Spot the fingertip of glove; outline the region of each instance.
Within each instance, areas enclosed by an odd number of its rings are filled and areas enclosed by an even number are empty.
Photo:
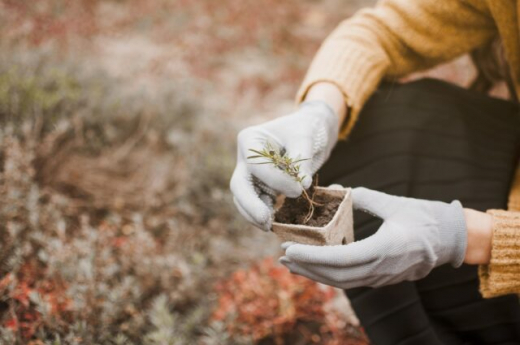
[[[287,188],[283,191],[283,194],[290,198],[297,198],[301,195],[303,190],[301,185],[298,184],[298,185],[293,188]]]
[[[271,228],[271,226],[269,224],[265,223],[251,222],[251,224],[255,226],[255,227],[259,229],[263,232],[269,232]]]
[[[279,263],[285,266],[286,266],[291,263],[291,261],[287,256],[283,256],[278,259],[278,261]]]
[[[373,212],[368,212],[369,205],[373,203],[382,193],[363,187],[357,187],[352,189],[352,205],[354,209],[361,210],[373,214]]]
[[[352,194],[353,198],[358,197],[362,197],[366,195],[370,192],[370,190],[364,187],[356,187],[352,189]]]
[[[302,185],[304,189],[309,189],[312,183],[312,178],[310,174],[306,174],[303,180],[302,181]]]
[[[255,225],[265,232],[271,232],[272,222],[271,214],[267,214],[269,215],[264,215],[257,221]]]
[[[291,241],[286,241],[281,244],[281,248],[284,250],[286,250],[291,246],[298,243]]]
[[[271,221],[266,222],[268,223],[264,223],[260,229],[265,232],[266,232],[266,233],[271,231],[272,224]]]
[[[265,232],[269,232],[271,230],[272,222],[272,213],[269,209],[261,211],[257,214],[252,214],[245,209],[236,198],[232,198],[239,212],[245,219],[256,227],[260,229]]]
[[[297,258],[299,255],[301,251],[299,250],[304,246],[300,244],[292,244],[286,248],[286,256],[291,259],[293,258]]]

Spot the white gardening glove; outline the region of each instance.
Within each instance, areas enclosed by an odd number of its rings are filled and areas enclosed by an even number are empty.
[[[273,201],[277,194],[281,193],[292,198],[298,197],[302,192],[302,186],[306,189],[312,184],[312,177],[328,158],[337,140],[339,128],[339,122],[338,117],[326,103],[319,101],[303,102],[296,112],[259,125],[246,128],[238,134],[238,143],[237,164],[230,183],[230,187],[233,194],[235,204],[241,214],[249,221],[258,227],[266,231],[270,230],[272,222],[273,210]],[[263,160],[248,161],[247,157],[252,155],[251,149],[262,150],[267,142],[294,159],[304,159],[300,163],[300,177],[305,176],[301,184],[281,170],[270,164],[254,164]]]
[[[289,268],[291,272],[325,284],[344,289],[359,287],[375,287],[423,278],[435,267],[448,263],[457,268],[463,263],[467,244],[467,234],[464,213],[460,202],[456,201],[449,204],[443,202],[423,200],[393,196],[364,188],[354,188],[353,192],[353,207],[381,218],[384,222],[375,234],[363,240],[345,245],[331,246],[315,246],[296,244],[292,242],[283,243],[282,247],[286,250],[286,255],[279,261]]]

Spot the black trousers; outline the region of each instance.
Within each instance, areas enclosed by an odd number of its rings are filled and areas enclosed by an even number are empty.
[[[516,104],[483,96],[440,81],[426,79],[411,83],[383,85],[366,104],[353,131],[347,140],[339,143],[320,173],[320,184],[338,183],[347,186],[363,186],[395,195],[449,202],[457,198],[465,207],[484,211],[491,208],[505,209],[512,178],[518,161],[520,142],[520,125],[519,110]],[[520,305],[518,296],[512,295],[483,300],[478,290],[479,284],[477,267],[466,265],[456,269],[446,264],[435,269],[422,280],[378,288],[358,288],[345,291],[372,344],[380,345],[499,344],[520,344]],[[382,221],[360,212],[355,212],[354,216],[356,241],[365,238],[376,232]]]

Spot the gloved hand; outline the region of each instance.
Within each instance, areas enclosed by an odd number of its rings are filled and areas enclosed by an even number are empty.
[[[325,284],[344,289],[359,287],[375,287],[423,278],[435,267],[448,263],[457,268],[463,263],[467,242],[466,226],[462,205],[457,201],[448,203],[393,196],[364,188],[355,188],[352,192],[354,208],[367,212],[381,218],[384,222],[375,234],[363,240],[345,245],[331,246],[316,246],[296,244],[291,242],[284,243],[282,247],[286,250],[286,256],[280,258],[280,262],[289,268],[291,272]]]
[[[230,183],[230,187],[233,194],[235,204],[241,214],[249,221],[258,227],[266,231],[270,230],[272,221],[273,209],[273,201],[278,193],[282,193],[291,198],[298,197],[302,192],[302,186],[306,189],[312,184],[312,177],[328,158],[337,140],[339,128],[339,118],[326,103],[318,101],[303,102],[298,110],[290,115],[284,116],[260,125],[246,128],[238,134],[238,143],[237,164]],[[248,161],[247,157],[253,154],[249,149],[262,150],[267,142],[294,159],[306,159],[300,162],[300,177],[305,176],[301,184],[271,164],[251,164],[263,160]]]

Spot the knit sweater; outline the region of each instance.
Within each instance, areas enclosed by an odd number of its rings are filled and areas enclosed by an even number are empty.
[[[424,70],[469,52],[488,43],[498,35],[502,41],[515,88],[520,97],[520,1],[506,0],[382,0],[375,8],[365,9],[340,24],[324,42],[317,53],[297,94],[297,100],[301,103],[312,84],[324,81],[335,84],[343,92],[350,114],[342,127],[340,137],[346,137],[356,122],[360,110],[382,79],[395,79],[417,71]],[[481,291],[485,298],[510,293],[520,294],[520,213],[513,211],[520,211],[520,169],[518,169],[510,193],[508,211],[488,210],[494,219],[491,262],[479,268]]]

